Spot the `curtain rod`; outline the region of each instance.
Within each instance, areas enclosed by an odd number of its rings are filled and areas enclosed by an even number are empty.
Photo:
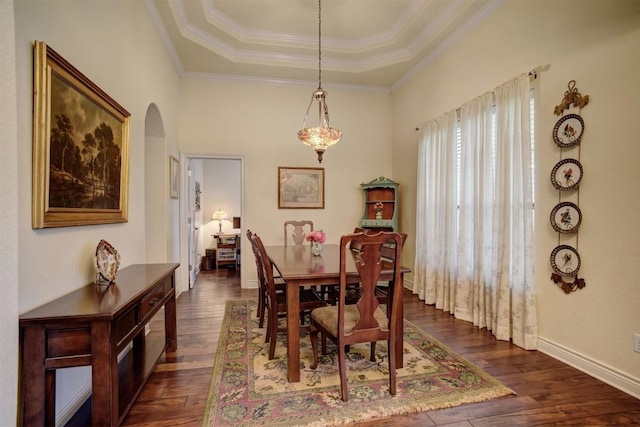
[[[538,72],[540,72],[548,70],[550,66],[548,65],[544,67],[543,66],[539,66],[532,69],[528,72],[528,74],[532,79],[536,80],[538,76]],[[419,131],[421,127],[417,127],[416,126],[415,131]],[[461,108],[458,108],[455,110],[458,114]]]

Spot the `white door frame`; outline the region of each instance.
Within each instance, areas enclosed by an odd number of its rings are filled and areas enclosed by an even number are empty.
[[[186,267],[179,269],[181,275],[180,280],[181,283],[189,283],[189,244],[191,229],[187,219],[191,216],[190,210],[189,189],[191,184],[189,180],[187,168],[183,167],[180,171],[181,177],[180,176],[181,187],[180,194],[188,195],[180,199],[180,232],[180,264]],[[180,152],[180,164],[187,165],[190,159],[200,159],[239,160],[240,164],[241,184],[240,182],[241,194],[241,218],[246,218],[245,209],[246,204],[245,199],[245,189],[244,156],[240,155],[222,155]],[[241,272],[246,263],[241,263]],[[189,289],[194,285],[189,284]],[[244,275],[241,274],[241,281]]]

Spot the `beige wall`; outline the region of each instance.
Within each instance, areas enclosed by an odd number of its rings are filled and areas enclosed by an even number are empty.
[[[145,244],[145,190],[160,185],[167,199],[158,212],[165,219],[155,230],[167,240],[164,261],[178,261],[176,232],[170,229],[177,220],[178,201],[168,201],[168,154],[178,155],[178,76],[141,2],[135,1],[57,1],[20,0],[15,2],[15,41],[17,85],[17,137],[13,142],[17,148],[18,181],[17,186],[18,199],[13,208],[17,211],[18,255],[18,311],[22,313],[82,286],[94,279],[93,254],[100,239],[108,240],[122,256],[121,267],[146,261]],[[129,197],[129,222],[122,224],[35,230],[31,229],[32,43],[36,40],[43,40],[131,113]],[[162,151],[158,165],[149,165],[156,169],[156,179],[145,183],[145,119],[148,108],[152,103],[156,105],[163,121],[165,141],[156,148]],[[79,390],[86,387],[87,374],[65,373],[58,374],[57,413],[64,413],[69,403],[77,399]],[[2,410],[3,415],[16,413],[14,404],[9,410]],[[17,367],[17,359],[11,366]]]
[[[394,175],[401,184],[402,207],[401,228],[411,236],[415,233],[416,165],[418,133],[415,127],[522,73],[543,65],[537,83],[535,283],[537,287],[540,349],[640,395],[640,354],[633,352],[633,334],[640,331],[640,285],[638,277],[640,254],[640,169],[637,165],[640,158],[640,1],[528,1],[506,2],[492,15],[421,71],[392,91],[393,113]],[[558,201],[558,193],[550,184],[550,170],[560,158],[560,152],[551,139],[551,131],[558,118],[553,113],[554,106],[560,103],[568,83],[573,78],[582,93],[590,95],[592,101],[582,112],[585,124],[580,160],[584,168],[579,204],[584,217],[579,236],[579,252],[583,263],[579,276],[585,278],[587,287],[567,296],[551,282],[550,253],[558,243],[558,236],[549,225],[549,214]]]
[[[0,341],[2,345],[0,351],[0,389],[0,412],[3,422],[15,426],[18,383],[18,280],[18,217],[17,204],[18,194],[17,133],[16,86],[14,16],[13,2],[1,0],[0,5],[0,86],[0,196],[2,200],[0,204],[0,281],[2,288],[0,299]]]
[[[389,93],[385,91],[374,91],[324,85],[328,93],[327,100],[331,115],[331,124],[341,130],[344,136],[337,145],[327,150],[322,164],[318,164],[315,152],[298,141],[296,135],[301,125],[315,84],[289,85],[197,78],[185,78],[181,86],[180,150],[185,153],[196,153],[204,155],[242,155],[244,159],[244,192],[242,226],[244,231],[249,229],[259,234],[268,245],[283,243],[283,221],[290,219],[309,219],[314,221],[315,227],[324,229],[330,243],[336,243],[341,235],[352,230],[358,224],[362,210],[362,193],[359,185],[382,175],[393,178],[391,171],[391,117]],[[277,184],[278,166],[299,167],[321,167],[325,169],[325,209],[278,209]],[[242,262],[242,287],[256,287],[255,263]]]

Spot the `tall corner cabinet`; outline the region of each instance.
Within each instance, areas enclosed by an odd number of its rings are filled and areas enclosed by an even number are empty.
[[[398,231],[398,188],[399,184],[385,177],[379,177],[367,183],[360,184],[364,194],[363,211],[360,226],[362,228],[387,231]]]

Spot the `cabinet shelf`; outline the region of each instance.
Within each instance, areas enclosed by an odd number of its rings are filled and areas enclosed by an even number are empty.
[[[361,228],[398,231],[398,226],[397,191],[399,184],[385,177],[380,177],[367,183],[360,184],[364,194],[363,212],[360,223]],[[382,204],[381,209],[376,207],[377,204]]]
[[[227,265],[238,266],[238,256],[240,239],[238,234],[216,234],[214,236],[216,240],[216,269],[223,265]]]

